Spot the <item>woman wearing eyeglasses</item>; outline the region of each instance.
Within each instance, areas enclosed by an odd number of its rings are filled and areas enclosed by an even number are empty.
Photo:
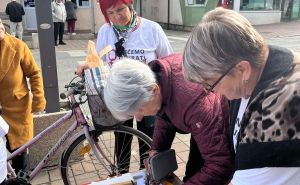
[[[189,80],[203,84],[212,90],[226,96],[230,101],[231,138],[236,160],[236,171],[232,180],[232,185],[274,185],[299,184],[300,180],[300,67],[300,58],[298,54],[281,47],[268,45],[262,37],[243,16],[231,10],[218,8],[207,13],[202,20],[194,29],[185,47],[183,66],[185,75]]]
[[[115,62],[117,58],[126,57],[131,58],[147,64],[152,60],[166,56],[172,53],[172,49],[164,32],[160,25],[154,22],[138,16],[133,8],[132,0],[100,0],[99,2],[101,11],[107,23],[100,28],[97,39],[96,48],[97,52],[99,52],[104,48],[109,45],[113,46],[113,50],[103,57],[103,60],[110,65]],[[139,121],[136,128],[151,137],[152,137],[154,125],[154,117],[147,117]],[[130,144],[126,147],[119,149],[127,159],[122,158],[118,158],[118,161],[123,161],[119,171],[122,173],[128,172],[129,155],[127,155],[130,150]],[[129,119],[124,124],[132,127],[133,123],[133,119]],[[88,67],[85,65],[77,67],[77,73],[80,74],[83,68]],[[124,139],[128,140],[131,138],[125,138],[120,136],[118,141],[121,145]],[[143,153],[147,151],[145,146]]]
[[[191,134],[189,157],[187,162],[185,176],[183,179],[185,185],[221,185],[228,184],[233,174],[233,158],[230,150],[228,134],[228,103],[226,99],[215,93],[209,93],[200,85],[186,81],[183,76],[182,69],[182,55],[178,54],[174,54],[151,62],[148,66],[130,59],[122,59],[113,65],[104,92],[104,99],[108,108],[117,119],[124,120],[134,117],[139,121],[145,116],[156,115],[156,122],[151,149],[150,155],[170,149],[176,133]]]

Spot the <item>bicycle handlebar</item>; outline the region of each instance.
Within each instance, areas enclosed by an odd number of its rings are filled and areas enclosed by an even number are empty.
[[[67,90],[62,93],[60,93],[60,97],[61,99],[65,99],[72,95],[76,95],[80,94],[79,99],[86,94],[85,89],[85,81],[83,77],[82,76],[78,76],[76,77],[75,77],[71,80],[70,84],[66,85],[65,84],[65,88],[67,88]],[[73,82],[74,79],[78,78],[78,77],[81,78],[80,80]]]
[[[60,93],[60,97],[61,99],[65,99],[74,93],[75,89],[71,88],[66,91],[62,93]]]

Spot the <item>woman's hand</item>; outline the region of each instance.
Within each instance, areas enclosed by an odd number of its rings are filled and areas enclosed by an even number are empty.
[[[149,153],[149,157],[153,157],[154,155],[158,153],[157,150],[151,150],[147,153]]]
[[[79,64],[76,69],[76,73],[75,71],[76,75],[81,76],[82,76],[82,74],[85,68],[86,70],[88,67],[87,63],[82,63],[84,64]]]

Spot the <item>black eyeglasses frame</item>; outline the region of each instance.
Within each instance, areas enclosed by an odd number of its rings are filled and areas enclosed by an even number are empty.
[[[205,88],[206,88],[208,92],[212,92],[213,90],[224,77],[237,65],[235,64],[233,65],[225,71],[226,72],[222,74],[218,79],[219,80],[214,81],[216,82],[212,84],[214,85],[211,85],[207,83],[205,83],[203,84]]]

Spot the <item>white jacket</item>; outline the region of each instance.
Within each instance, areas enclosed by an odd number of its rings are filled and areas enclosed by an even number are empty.
[[[52,4],[52,12],[53,22],[65,22],[66,20],[66,11],[65,6],[62,2],[60,3],[56,3],[56,1],[53,1]]]
[[[6,179],[7,173],[7,159],[6,142],[5,135],[7,134],[9,127],[5,120],[0,116],[0,172],[1,170],[0,177],[0,183],[2,182]]]

